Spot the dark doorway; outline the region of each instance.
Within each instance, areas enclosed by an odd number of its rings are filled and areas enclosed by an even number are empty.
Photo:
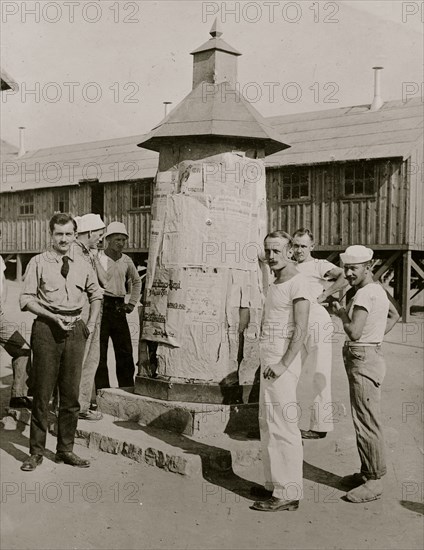
[[[104,191],[102,183],[91,184],[91,213],[98,214],[103,218],[104,214]]]

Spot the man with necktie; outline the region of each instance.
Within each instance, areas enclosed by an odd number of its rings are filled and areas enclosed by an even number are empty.
[[[21,466],[22,471],[32,471],[42,462],[45,449],[48,424],[49,401],[57,384],[60,398],[59,406],[56,462],[79,467],[88,467],[90,462],[77,456],[72,452],[80,407],[78,401],[79,389],[85,345],[91,329],[95,324],[99,312],[102,294],[91,265],[75,252],[73,245],[76,237],[76,222],[69,214],[58,213],[53,216],[49,223],[52,245],[49,250],[32,258],[26,272],[23,292],[20,297],[20,306],[23,311],[29,311],[37,316],[32,327],[31,343],[33,352],[33,402],[30,433],[30,456]],[[85,300],[86,293],[90,303],[90,311],[87,325],[81,319],[81,313]]]

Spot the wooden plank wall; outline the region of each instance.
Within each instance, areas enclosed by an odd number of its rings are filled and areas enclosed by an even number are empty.
[[[128,243],[128,250],[147,251],[149,242],[151,214],[149,210],[143,211],[131,210],[131,183],[121,182],[104,183],[105,194],[104,199],[104,221],[106,225],[113,221],[120,221],[124,223],[130,236]]]
[[[409,181],[410,188],[409,199],[409,204],[407,222],[407,237],[410,242],[416,244],[419,250],[424,250],[424,194],[423,190],[424,184],[424,153],[423,151],[424,145],[422,142],[417,144],[416,148],[411,155],[404,167],[403,174],[404,179]]]
[[[378,189],[376,196],[371,198],[346,199],[341,196],[342,164],[315,165],[310,167],[311,187],[311,199],[283,204],[281,188],[283,168],[267,169],[268,230],[284,229],[292,234],[299,227],[310,227],[320,246],[347,246],[351,244],[380,245],[386,246],[409,245],[423,247],[423,217],[424,211],[422,153],[419,146],[413,156],[403,163],[399,160],[385,160],[376,162]],[[49,243],[48,221],[53,211],[53,189],[35,190],[35,211],[33,217],[19,217],[18,193],[0,193],[0,226],[2,234],[0,252],[41,252]],[[150,211],[131,211],[131,182],[104,182],[104,220],[107,225],[112,221],[121,221],[125,223],[130,234],[129,249],[136,251],[148,250],[151,216]],[[91,189],[89,185],[70,186],[70,211],[75,215],[80,215],[91,211]]]
[[[400,160],[385,160],[376,162],[377,190],[376,197],[343,198],[342,193],[343,164],[314,165],[310,167],[311,189],[311,199],[283,203],[281,189],[282,174],[285,168],[271,169],[267,170],[267,184],[269,231],[282,229],[290,233],[301,227],[309,227],[315,236],[317,243],[322,246],[348,246],[353,244],[376,245],[402,245],[409,244],[407,238],[407,218],[408,178],[403,177],[404,165]]]
[[[0,249],[3,253],[12,252],[38,253],[46,249],[50,242],[48,222],[54,211],[53,189],[43,189],[34,191],[34,216],[19,216],[19,207],[20,193],[0,193],[0,225],[2,236],[0,243]],[[70,195],[70,211],[74,216],[89,211],[90,197],[90,189],[85,186],[69,187]]]
[[[2,237],[0,241],[0,252],[5,253],[15,253],[19,252],[38,253],[45,249],[50,242],[48,222],[53,212],[53,189],[45,189],[34,192],[34,216],[19,217],[19,195],[14,193],[0,193],[0,226]],[[104,220],[107,225],[112,221],[121,221],[125,224],[130,235],[128,246],[130,250],[144,251],[148,249],[150,230],[150,211],[131,211],[131,183],[123,182],[104,183],[105,196],[104,201]],[[81,215],[91,211],[91,189],[89,185],[70,187],[70,212],[74,215]]]

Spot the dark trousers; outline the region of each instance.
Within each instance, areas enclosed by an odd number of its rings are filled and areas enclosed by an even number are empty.
[[[97,389],[110,387],[107,360],[109,336],[111,338],[114,348],[116,363],[116,373],[119,387],[130,387],[134,386],[135,367],[133,357],[133,352],[130,332],[126,314],[121,308],[124,304],[124,299],[116,298],[112,298],[105,296],[104,300],[100,331],[100,358],[98,367],[95,378],[95,385]]]
[[[44,454],[48,426],[49,402],[57,384],[60,398],[59,402],[57,452],[65,452],[73,450],[74,441],[80,407],[78,401],[81,372],[86,340],[83,321],[78,321],[73,330],[69,332],[65,332],[56,324],[46,319],[38,317],[34,322],[32,329],[31,344],[33,352],[33,402],[30,433],[30,454]]]

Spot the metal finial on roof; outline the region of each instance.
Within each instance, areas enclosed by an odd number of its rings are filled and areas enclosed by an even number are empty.
[[[217,18],[216,18],[211,29],[210,34],[211,36],[215,38],[215,37],[219,38],[223,33],[221,30],[221,28]]]

